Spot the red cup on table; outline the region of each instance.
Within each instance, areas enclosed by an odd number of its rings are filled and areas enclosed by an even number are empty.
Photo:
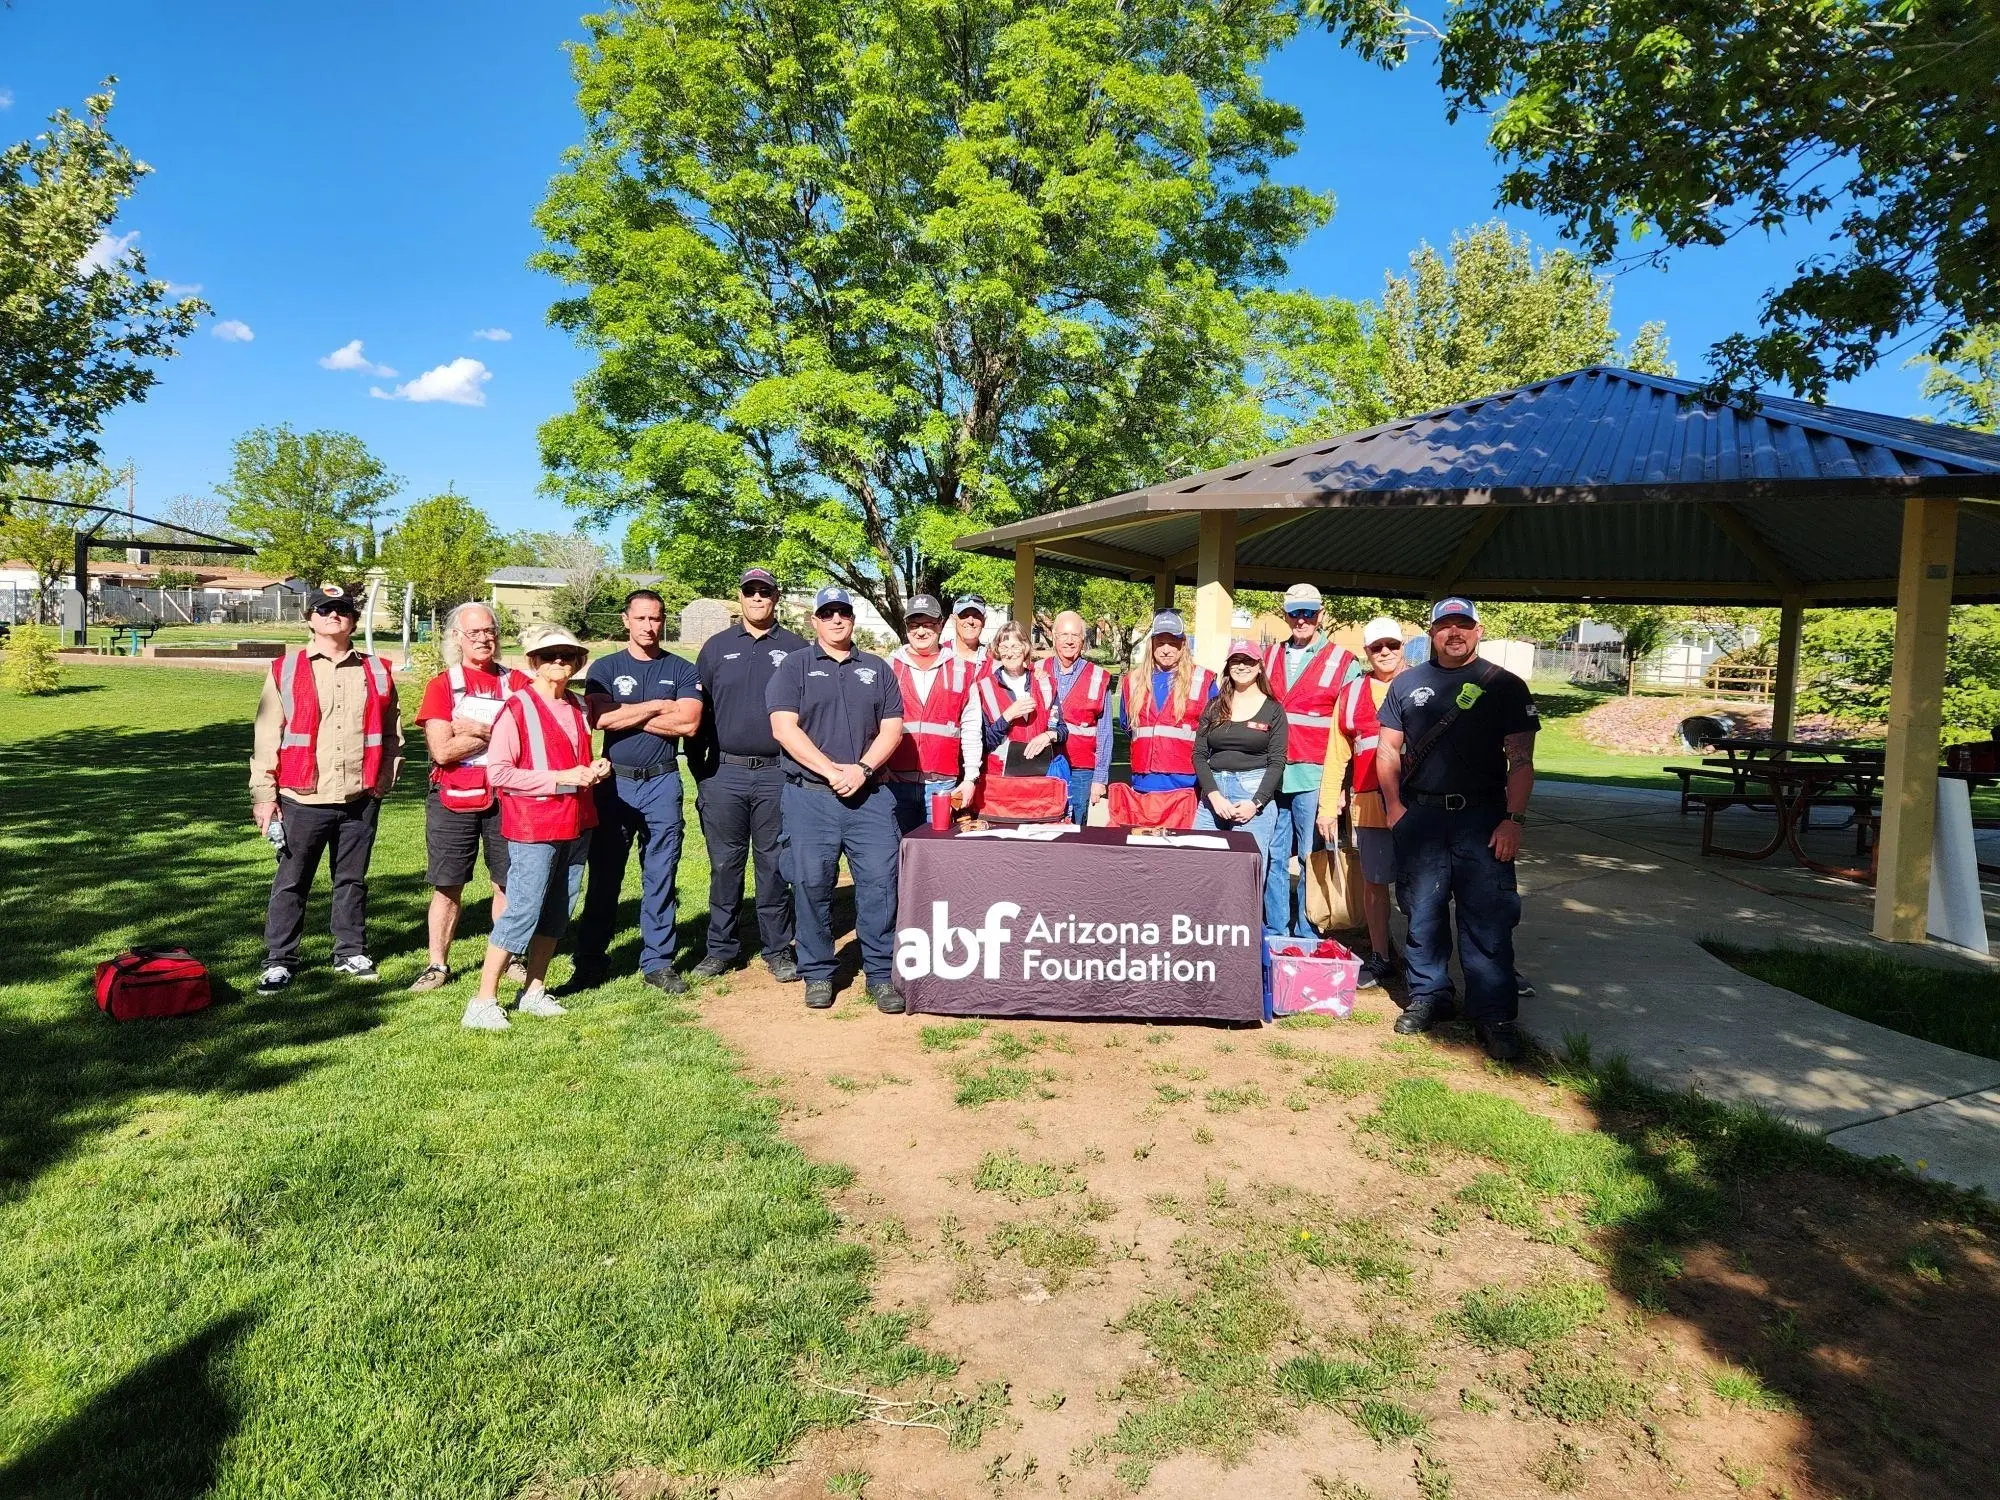
[[[951,794],[946,791],[934,791],[930,797],[930,825],[933,830],[941,832],[950,831],[952,815]]]

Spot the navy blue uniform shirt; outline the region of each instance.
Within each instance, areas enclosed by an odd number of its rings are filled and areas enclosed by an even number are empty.
[[[903,717],[902,693],[893,672],[882,658],[854,649],[844,662],[830,655],[816,639],[788,655],[774,673],[767,689],[767,710],[796,712],[801,727],[815,746],[835,764],[856,764],[874,739],[884,719]],[[782,762],[787,778],[819,785],[827,782],[785,755]]]
[[[707,702],[704,736],[711,725],[716,746],[728,754],[759,757],[777,757],[781,751],[771,734],[766,692],[778,667],[791,652],[804,649],[809,643],[797,633],[778,626],[757,637],[739,622],[704,641],[697,658],[697,675]]]
[[[618,708],[641,702],[703,697],[694,664],[668,651],[655,660],[640,659],[625,648],[592,662],[586,675],[585,692],[610,697]],[[604,731],[604,754],[615,765],[638,771],[674,761],[676,741],[640,728]]]
[[[1487,798],[1504,795],[1507,777],[1503,740],[1511,735],[1539,730],[1537,711],[1526,681],[1477,658],[1463,667],[1449,671],[1430,661],[1407,669],[1392,680],[1378,713],[1381,726],[1404,733],[1402,792],[1466,795]],[[1461,705],[1459,715],[1431,748],[1412,776],[1408,770],[1409,755],[1454,704]]]

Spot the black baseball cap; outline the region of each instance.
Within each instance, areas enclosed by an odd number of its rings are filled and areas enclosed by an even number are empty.
[[[358,618],[359,606],[343,586],[332,582],[321,584],[309,608],[309,613],[343,613],[352,618]]]
[[[739,581],[739,591],[753,583],[761,583],[770,587],[774,593],[779,592],[779,585],[771,572],[761,567],[753,567],[744,571]]]
[[[905,619],[924,617],[941,622],[945,617],[943,608],[936,596],[920,593],[910,600],[905,610]]]

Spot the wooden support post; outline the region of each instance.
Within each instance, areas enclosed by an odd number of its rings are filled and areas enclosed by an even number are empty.
[[[1155,574],[1153,605],[1155,612],[1173,610],[1176,584],[1174,572],[1168,571]]]
[[[1197,561],[1195,618],[1192,623],[1197,664],[1219,672],[1225,665],[1233,621],[1237,516],[1234,511],[1209,511],[1201,513]]]
[[[1889,722],[1883,784],[1883,805],[1873,932],[1881,940],[1913,943],[1926,941],[1931,859],[1936,806],[1942,691],[1953,584],[1958,501],[1912,497],[1904,502]]]
[[[1773,703],[1772,738],[1775,742],[1794,738],[1798,676],[1804,600],[1795,594],[1781,600],[1780,625],[1777,647]]]
[[[1036,550],[1035,544],[1024,542],[1015,545],[1012,612],[1014,620],[1024,632],[1031,648],[1034,640],[1035,600],[1035,582],[1034,573]]]

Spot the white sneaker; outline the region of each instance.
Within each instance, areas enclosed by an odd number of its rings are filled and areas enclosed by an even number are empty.
[[[566,1008],[550,997],[544,989],[537,987],[521,995],[517,1008],[521,1013],[541,1017],[554,1017],[567,1014]]]
[[[352,979],[367,981],[375,981],[379,979],[379,974],[373,962],[367,956],[357,954],[336,961],[332,966],[333,973]]]
[[[496,1031],[510,1028],[510,1022],[496,1000],[474,999],[468,1003],[461,1024],[464,1028]]]
[[[256,987],[259,994],[277,993],[290,985],[293,977],[291,969],[283,965],[270,965],[262,974]]]

